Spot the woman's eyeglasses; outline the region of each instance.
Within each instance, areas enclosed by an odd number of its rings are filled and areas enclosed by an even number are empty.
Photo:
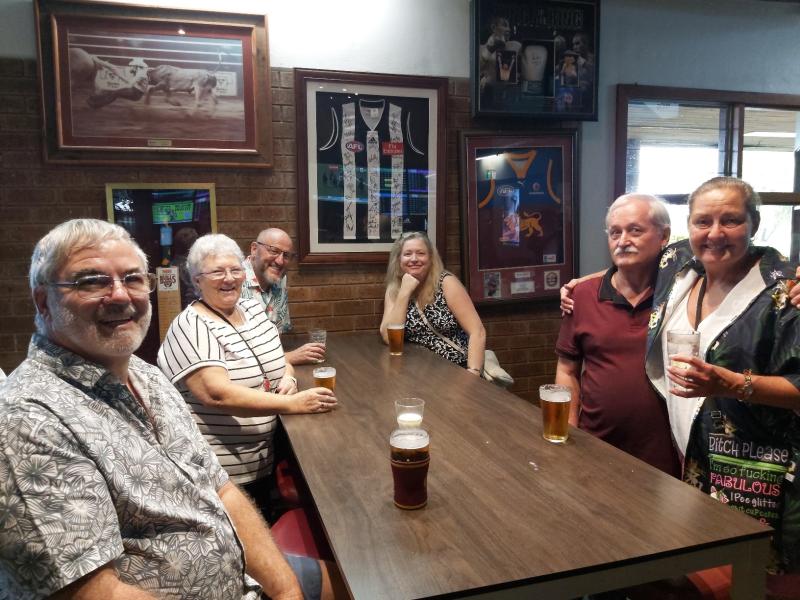
[[[218,281],[223,280],[228,273],[234,279],[243,279],[245,276],[245,271],[241,268],[236,267],[232,268],[220,269],[208,272],[204,272],[198,273],[199,276],[203,276],[212,281]]]

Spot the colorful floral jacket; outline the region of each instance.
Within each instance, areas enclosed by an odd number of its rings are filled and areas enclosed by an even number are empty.
[[[800,572],[800,447],[800,412],[722,397],[707,397],[693,422],[685,459],[683,479],[714,497],[774,527],[772,570],[779,572]],[[781,375],[800,390],[800,312],[788,302],[788,292],[795,276],[796,266],[788,263],[771,247],[752,247],[751,252],[760,257],[760,271],[766,287],[708,346],[705,361],[740,373],[749,368],[754,375]],[[683,241],[669,246],[661,256],[647,343],[648,357],[660,342],[667,303],[678,274],[687,269],[703,270],[702,265],[695,260],[687,242]]]

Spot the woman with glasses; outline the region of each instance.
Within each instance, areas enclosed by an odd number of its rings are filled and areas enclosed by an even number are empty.
[[[407,232],[396,240],[391,250],[387,270],[384,312],[380,330],[384,343],[388,343],[387,325],[405,323],[405,340],[424,346],[439,355],[465,368],[474,375],[480,375],[484,366],[485,330],[466,290],[459,280],[444,268],[441,258],[425,232]]]
[[[187,267],[199,297],[174,319],[158,353],[158,364],[183,395],[194,415],[201,431],[214,449],[221,463],[233,480],[256,498],[262,498],[267,487],[265,479],[271,474],[273,465],[273,439],[277,414],[330,412],[337,404],[336,396],[324,387],[298,391],[292,368],[286,361],[278,332],[257,300],[240,298],[242,283],[244,279],[243,254],[234,240],[222,234],[209,234],[199,238],[188,253]]]

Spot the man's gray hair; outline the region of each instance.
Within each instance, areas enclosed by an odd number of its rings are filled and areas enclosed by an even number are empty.
[[[142,263],[145,273],[149,264],[146,255],[126,230],[118,225],[96,219],[75,219],[59,224],[38,241],[33,251],[29,273],[29,284],[32,292],[38,287],[51,283],[58,273],[68,261],[71,254],[90,247],[96,246],[104,242],[117,241],[131,244]],[[44,332],[45,323],[38,313],[35,318],[36,328],[40,333]]]
[[[196,277],[202,272],[204,262],[210,257],[235,256],[241,265],[244,261],[244,256],[242,251],[238,244],[231,238],[223,234],[207,234],[198,238],[193,244],[188,254],[186,265],[194,285],[196,292],[200,292],[195,281]]]
[[[671,220],[665,204],[662,200],[655,196],[647,194],[634,193],[630,193],[618,197],[609,207],[606,216],[605,223],[607,228],[609,225],[611,215],[614,211],[631,202],[637,200],[645,202],[649,205],[649,217],[654,225],[662,231],[671,227]]]

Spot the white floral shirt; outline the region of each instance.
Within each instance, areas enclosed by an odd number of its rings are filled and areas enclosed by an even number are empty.
[[[128,372],[146,408],[108,371],[35,334],[26,359],[0,387],[0,599],[44,598],[112,560],[120,579],[163,598],[252,599],[260,598],[259,586],[245,572],[243,549],[217,492],[229,479],[199,432],[181,396],[158,369],[132,356]]]

